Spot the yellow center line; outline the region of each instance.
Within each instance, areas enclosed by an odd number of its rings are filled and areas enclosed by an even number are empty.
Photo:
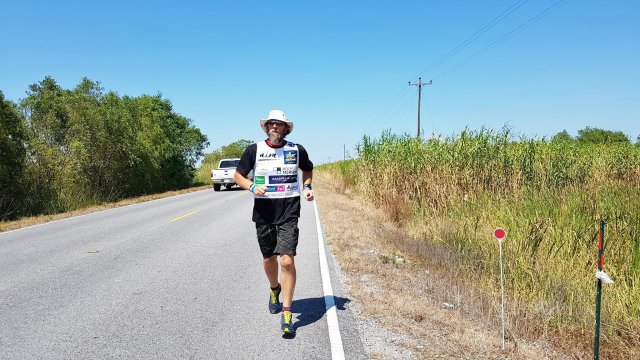
[[[181,219],[194,214],[200,211],[198,210],[194,211],[189,213],[173,219],[169,222],[173,222]]]

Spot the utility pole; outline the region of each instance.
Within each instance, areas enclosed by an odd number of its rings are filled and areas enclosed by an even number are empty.
[[[418,86],[419,99],[418,102],[418,117],[417,134],[418,139],[420,136],[420,112],[421,98],[422,86],[425,85],[432,85],[431,79],[428,83],[424,83],[421,81],[421,77],[419,77],[419,82],[417,83],[411,84],[413,83],[409,82],[409,86]]]

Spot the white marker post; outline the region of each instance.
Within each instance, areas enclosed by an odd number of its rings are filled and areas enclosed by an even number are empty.
[[[500,263],[501,285],[501,292],[502,296],[501,305],[502,330],[502,349],[506,348],[505,347],[505,331],[504,308],[504,288],[503,271],[502,248],[502,240],[506,237],[506,233],[504,229],[500,228],[496,228],[494,231],[494,237],[498,240],[499,244],[500,258]]]

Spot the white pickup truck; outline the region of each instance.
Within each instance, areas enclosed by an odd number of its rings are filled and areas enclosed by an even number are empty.
[[[211,179],[214,191],[219,191],[223,185],[228,189],[235,185],[234,178],[235,171],[238,164],[240,160],[239,158],[234,158],[230,159],[220,159],[217,169],[211,169]]]

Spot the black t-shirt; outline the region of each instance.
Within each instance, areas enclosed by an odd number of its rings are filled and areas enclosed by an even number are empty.
[[[281,224],[291,218],[298,218],[300,215],[300,195],[295,197],[270,199],[266,198],[255,198],[252,219],[252,221],[262,224]],[[236,171],[246,177],[254,168],[256,159],[257,148],[257,144],[252,144],[246,148],[236,169]],[[309,159],[307,151],[300,144],[296,144],[299,152],[299,169],[305,171],[309,171],[313,170],[313,164]],[[268,140],[267,145],[273,148],[281,148],[287,143],[286,139],[281,146],[272,146]]]

